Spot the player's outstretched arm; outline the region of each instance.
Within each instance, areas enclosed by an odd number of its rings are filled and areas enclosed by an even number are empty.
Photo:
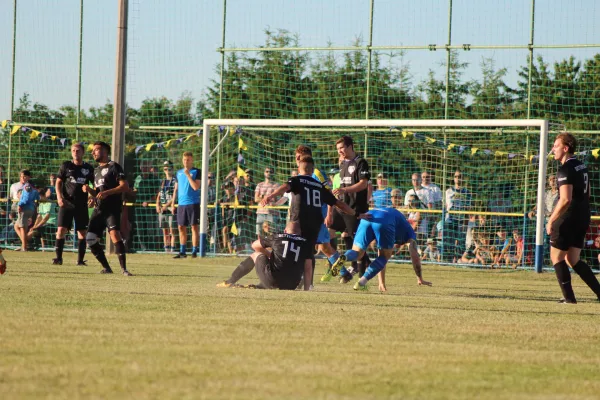
[[[335,207],[339,209],[341,211],[346,214],[353,215],[355,214],[355,210],[353,210],[350,206],[343,202],[339,200],[337,200],[335,204]]]
[[[260,202],[260,207],[264,207],[274,199],[282,195],[286,192],[290,191],[290,185],[286,183],[284,184],[283,184],[277,189],[272,193],[269,195],[264,197]]]
[[[432,286],[432,283],[427,281],[423,280],[422,275],[422,269],[421,260],[417,248],[417,242],[412,238],[409,242],[409,251],[414,270],[417,278],[418,285]]]
[[[95,198],[98,192],[98,191],[92,188],[88,185],[84,185],[86,184],[82,185],[82,190],[84,193],[88,193],[91,196]]]

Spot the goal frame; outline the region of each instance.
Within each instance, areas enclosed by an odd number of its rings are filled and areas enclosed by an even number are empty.
[[[548,148],[548,137],[549,121],[542,119],[504,119],[492,120],[488,119],[476,120],[372,120],[328,119],[204,119],[203,124],[203,137],[202,158],[201,193],[208,193],[208,182],[207,177],[211,152],[210,145],[211,127],[227,126],[282,127],[347,127],[370,128],[390,128],[394,127],[421,128],[483,127],[523,127],[538,128],[540,136],[539,145],[537,195],[537,205],[535,251],[535,271],[541,273],[543,268],[544,240],[544,214],[540,210],[544,209],[545,186]],[[207,216],[207,196],[201,195],[200,241],[200,256],[205,258],[206,254],[208,221]]]

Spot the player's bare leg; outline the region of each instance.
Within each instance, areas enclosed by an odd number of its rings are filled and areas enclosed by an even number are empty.
[[[383,292],[387,292],[387,290],[385,280],[385,275],[386,267],[380,271],[378,275],[379,291]]]

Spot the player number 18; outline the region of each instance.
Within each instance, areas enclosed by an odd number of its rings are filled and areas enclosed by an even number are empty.
[[[310,190],[309,188],[305,187],[304,188],[305,192],[306,190],[306,202],[308,206],[312,205],[316,207],[321,207],[320,191],[316,190]],[[312,204],[311,201],[311,191],[312,193]]]

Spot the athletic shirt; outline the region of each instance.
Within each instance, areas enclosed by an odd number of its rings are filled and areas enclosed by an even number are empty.
[[[168,203],[172,200],[174,192],[174,188],[176,181],[175,176],[170,179],[166,179],[162,180],[159,193],[160,204],[164,205]]]
[[[62,198],[76,207],[87,207],[88,194],[83,192],[81,188],[85,184],[93,183],[93,176],[94,168],[89,164],[84,162],[80,165],[77,165],[71,161],[65,161],[60,168],[57,177],[61,179],[62,183]]]
[[[118,187],[120,181],[125,180],[125,175],[121,166],[117,163],[113,161],[109,161],[108,163],[102,166],[97,166],[94,171],[94,186],[97,191],[102,192]],[[111,195],[101,200],[96,202],[96,207],[103,210],[120,211],[122,207],[122,196],[120,193]]]
[[[312,177],[313,178],[324,185],[325,188],[329,189],[330,185],[330,181],[329,183],[327,179],[321,172],[321,171],[316,168],[315,168],[313,172]],[[327,204],[323,204],[322,206],[322,210],[323,218],[327,217],[328,207],[327,209]]]
[[[282,279],[296,285],[300,280],[304,271],[304,263],[311,250],[307,244],[306,239],[296,235],[283,233],[259,238],[261,246],[265,248],[271,248],[272,252],[269,258],[269,262],[273,276],[280,284]]]
[[[589,222],[590,218],[590,207],[589,203],[590,189],[588,169],[585,164],[571,156],[564,164],[560,166],[556,175],[558,188],[560,193],[560,187],[564,185],[573,185],[572,196],[572,200],[568,207],[566,212],[560,217],[563,219],[572,218],[582,222]]]
[[[353,185],[364,179],[370,179],[371,176],[369,166],[366,160],[359,156],[357,156],[351,160],[344,160],[341,165],[340,174],[340,187],[348,187]],[[364,190],[354,193],[344,193],[343,202],[349,205],[351,208],[360,213],[365,213],[368,209],[368,186]]]
[[[178,205],[185,205],[200,204],[200,189],[194,191],[191,186],[189,180],[184,171],[184,169],[177,170],[176,176],[178,187],[178,191],[177,195],[178,201]],[[189,171],[193,181],[200,178],[201,174],[199,169],[195,168],[191,168]]]
[[[324,219],[322,210],[323,206],[330,205],[334,206],[337,200],[333,195],[322,183],[310,176],[303,175],[299,175],[289,179],[287,183],[290,188],[289,192],[292,193],[291,205],[289,211],[290,221],[296,221],[300,222],[301,226],[311,226],[319,228]],[[302,234],[306,235],[304,230]]]
[[[395,243],[400,244],[406,243],[414,234],[414,230],[402,213],[394,208],[387,207],[385,208],[377,208],[373,209],[368,212],[372,217],[366,221],[378,223],[384,225],[393,226],[395,231]]]

